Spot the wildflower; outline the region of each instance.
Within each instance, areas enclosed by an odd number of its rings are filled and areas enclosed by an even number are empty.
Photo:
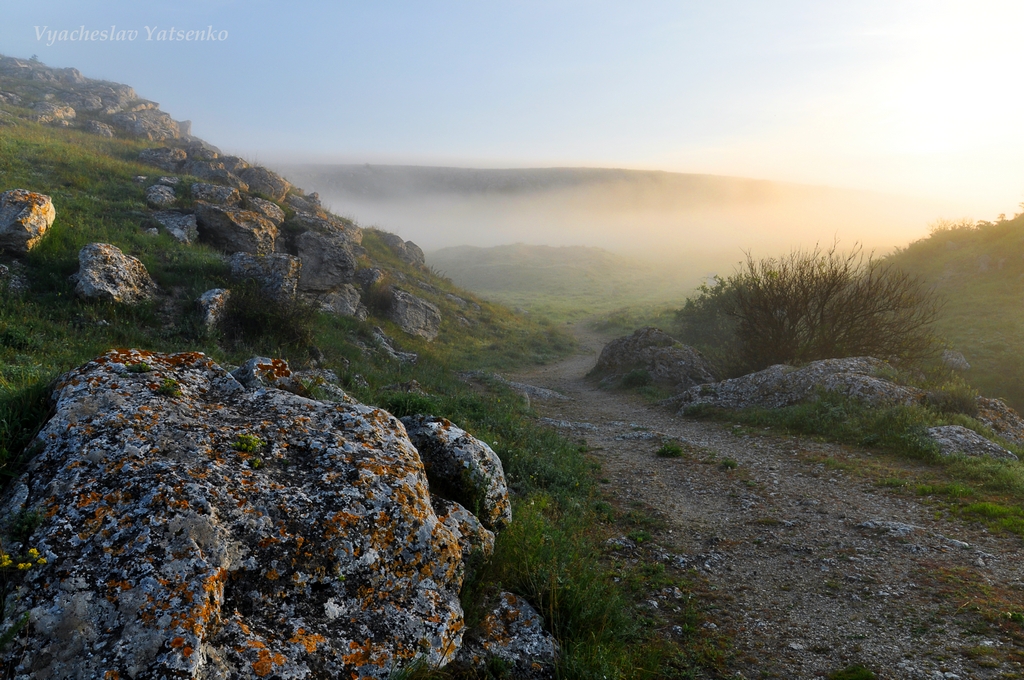
[[[5,568],[11,566],[12,560],[9,555],[5,554],[0,554],[0,568]]]
[[[27,570],[31,568],[32,564],[28,562],[22,562],[24,563],[19,563],[17,566],[19,570]]]
[[[38,558],[40,554],[38,550],[34,548],[32,548],[28,550],[28,556],[32,558],[32,559],[36,559]]]
[[[35,562],[39,565],[43,565],[47,564],[47,559],[41,557]]]

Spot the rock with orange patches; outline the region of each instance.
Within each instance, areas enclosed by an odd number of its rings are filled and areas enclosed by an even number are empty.
[[[40,241],[55,219],[55,209],[49,196],[21,189],[13,189],[0,194],[0,250],[17,255],[24,255]]]
[[[558,643],[543,627],[542,619],[535,609],[522,597],[504,591],[497,596],[497,601],[479,625],[466,633],[465,642],[455,661],[456,665],[482,671],[495,659],[502,661],[509,670],[510,677],[540,680],[555,678],[555,665],[559,651]]]
[[[24,474],[0,500],[0,509],[36,512],[44,519],[28,540],[47,562],[23,573],[11,601],[15,616],[30,612],[25,630],[0,653],[0,665],[21,678],[173,677],[178,678],[383,678],[419,659],[432,666],[445,666],[461,646],[464,619],[458,599],[464,572],[464,544],[471,551],[487,530],[474,531],[468,511],[442,502],[440,519],[432,504],[424,467],[402,424],[387,412],[356,403],[327,403],[269,387],[249,389],[201,353],[162,354],[133,350],[112,350],[62,377],[53,396],[54,414],[33,443],[35,454]],[[161,388],[174,380],[174,392]]]
[[[125,254],[115,246],[103,243],[89,243],[79,251],[79,271],[71,277],[75,284],[75,295],[88,300],[126,304],[135,304],[150,298],[155,294],[157,287],[142,262],[136,258]]]
[[[457,502],[467,508],[475,509],[483,525],[493,531],[499,531],[511,522],[511,506],[501,460],[489,446],[443,418],[423,415],[403,417],[402,422],[425,464],[433,492],[437,495]]]

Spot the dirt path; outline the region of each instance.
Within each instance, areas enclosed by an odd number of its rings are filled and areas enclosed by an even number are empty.
[[[819,678],[854,663],[863,663],[885,678],[1024,678],[1020,624],[998,615],[997,607],[1015,603],[1024,609],[1020,539],[1008,534],[993,535],[980,526],[962,523],[916,496],[879,487],[865,471],[873,454],[857,449],[677,417],[631,394],[603,391],[584,379],[605,340],[578,323],[574,329],[584,351],[559,363],[513,377],[517,380],[570,395],[572,401],[533,400],[537,412],[551,424],[584,439],[601,465],[605,492],[620,507],[648,507],[664,517],[668,527],[652,539],[707,578],[720,608],[710,614],[714,624],[733,637],[735,654],[730,668],[735,677]],[[689,454],[681,458],[658,458],[654,452],[667,440],[681,441]]]

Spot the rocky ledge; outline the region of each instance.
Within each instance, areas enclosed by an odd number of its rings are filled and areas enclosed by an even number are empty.
[[[403,424],[387,412],[355,402],[342,393],[333,403],[303,396],[308,383],[280,360],[257,359],[231,375],[200,352],[168,355],[135,350],[113,350],[62,377],[54,392],[54,414],[32,444],[26,472],[10,487],[0,507],[6,554],[32,556],[32,567],[17,572],[19,579],[6,605],[18,615],[27,612],[26,628],[3,650],[2,663],[20,678],[335,678],[384,678],[417,659],[437,668],[454,660],[461,649],[465,626],[459,596],[470,552],[490,553],[494,537],[471,512],[453,500],[431,495],[432,482]],[[456,441],[431,441],[429,430],[416,436],[436,460],[454,443],[467,466],[487,469],[489,492],[506,487],[499,462],[485,445],[463,432]],[[473,662],[489,646],[474,633]],[[500,518],[507,519],[507,498],[499,498]],[[26,517],[37,526],[25,535]]]

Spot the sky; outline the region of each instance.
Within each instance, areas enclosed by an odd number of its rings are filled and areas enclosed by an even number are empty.
[[[729,175],[879,191],[950,201],[963,215],[986,219],[1016,211],[1024,198],[1024,94],[1018,75],[1024,60],[1024,4],[1018,1],[808,0],[582,2],[573,0],[469,2],[269,2],[258,0],[97,1],[3,0],[0,52],[17,57],[35,56],[51,66],[74,66],[88,76],[126,83],[179,119],[193,120],[193,133],[227,150],[257,161],[308,161],[494,167],[615,167]],[[48,31],[72,30],[84,25],[89,31],[113,27],[138,31],[135,41],[48,41]],[[221,41],[158,41],[160,30],[212,28]]]

